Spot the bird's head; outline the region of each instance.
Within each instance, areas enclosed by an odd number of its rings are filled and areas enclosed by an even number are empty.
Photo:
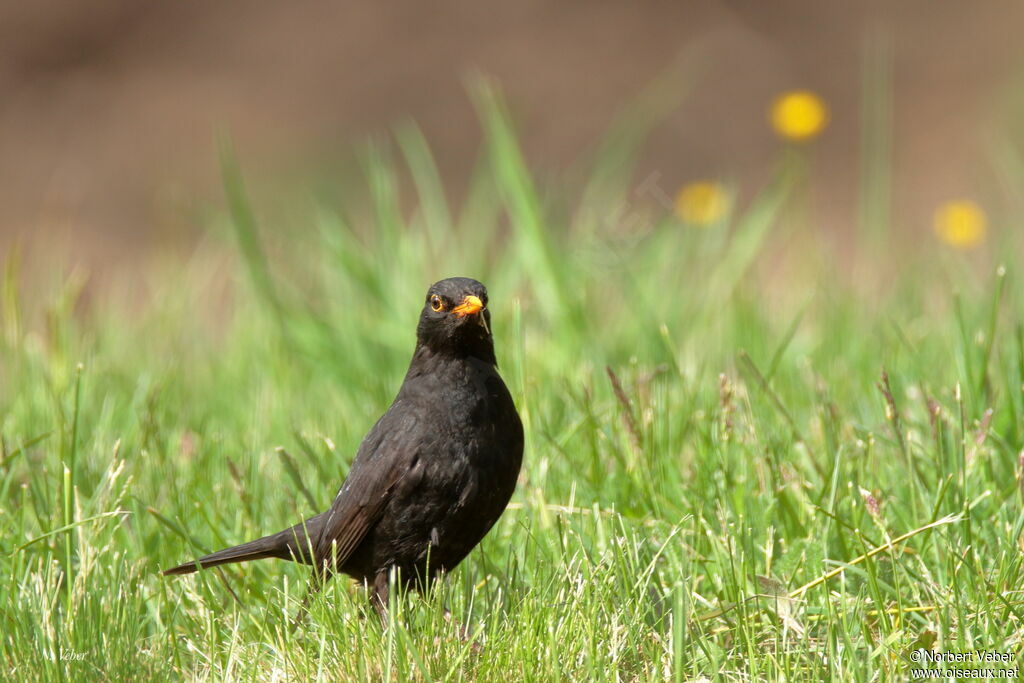
[[[488,299],[486,289],[483,284],[470,278],[457,277],[439,281],[429,288],[417,330],[418,343],[436,353],[458,356],[475,356],[494,363],[493,341],[490,329],[490,313],[487,307]]]

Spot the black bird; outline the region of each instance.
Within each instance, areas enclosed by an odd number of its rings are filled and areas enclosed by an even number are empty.
[[[363,439],[348,476],[328,510],[284,531],[214,553],[162,572],[166,575],[186,574],[224,564],[267,558],[293,560],[314,566],[312,586],[340,570],[369,586],[371,603],[383,617],[388,603],[388,573],[397,568],[404,585],[416,588],[439,573],[454,568],[481,540],[503,512],[516,486],[524,443],[522,425],[509,392],[498,373],[485,286],[470,278],[449,278],[430,286],[417,328],[417,342],[410,367],[392,405]]]

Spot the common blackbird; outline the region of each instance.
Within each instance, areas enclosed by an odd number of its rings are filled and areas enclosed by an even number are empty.
[[[292,560],[315,566],[312,585],[340,570],[369,586],[371,603],[384,617],[388,601],[388,572],[397,568],[403,584],[415,588],[439,573],[453,568],[477,545],[503,512],[515,488],[521,464],[524,439],[521,422],[509,392],[498,373],[485,286],[470,278],[450,278],[431,285],[418,322],[416,347],[407,373],[394,402],[363,439],[348,475],[329,510],[281,532],[220,551],[162,572],[166,575],[186,574],[224,564],[267,558]]]

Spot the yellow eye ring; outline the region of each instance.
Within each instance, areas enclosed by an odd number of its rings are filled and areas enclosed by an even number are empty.
[[[442,311],[444,307],[443,301],[437,294],[431,296],[431,307],[433,311],[438,312]]]

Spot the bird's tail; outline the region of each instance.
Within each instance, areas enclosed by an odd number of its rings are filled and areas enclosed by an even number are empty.
[[[205,569],[227,564],[280,556],[271,542],[277,535],[266,537],[236,546],[221,550],[198,559],[163,571],[163,575],[179,575],[193,573],[201,568]]]
[[[237,563],[266,558],[276,558],[296,561],[312,565],[311,546],[309,540],[318,538],[323,515],[318,515],[289,529],[252,541],[218,551],[200,558],[163,571],[163,575],[182,575],[230,563]]]

